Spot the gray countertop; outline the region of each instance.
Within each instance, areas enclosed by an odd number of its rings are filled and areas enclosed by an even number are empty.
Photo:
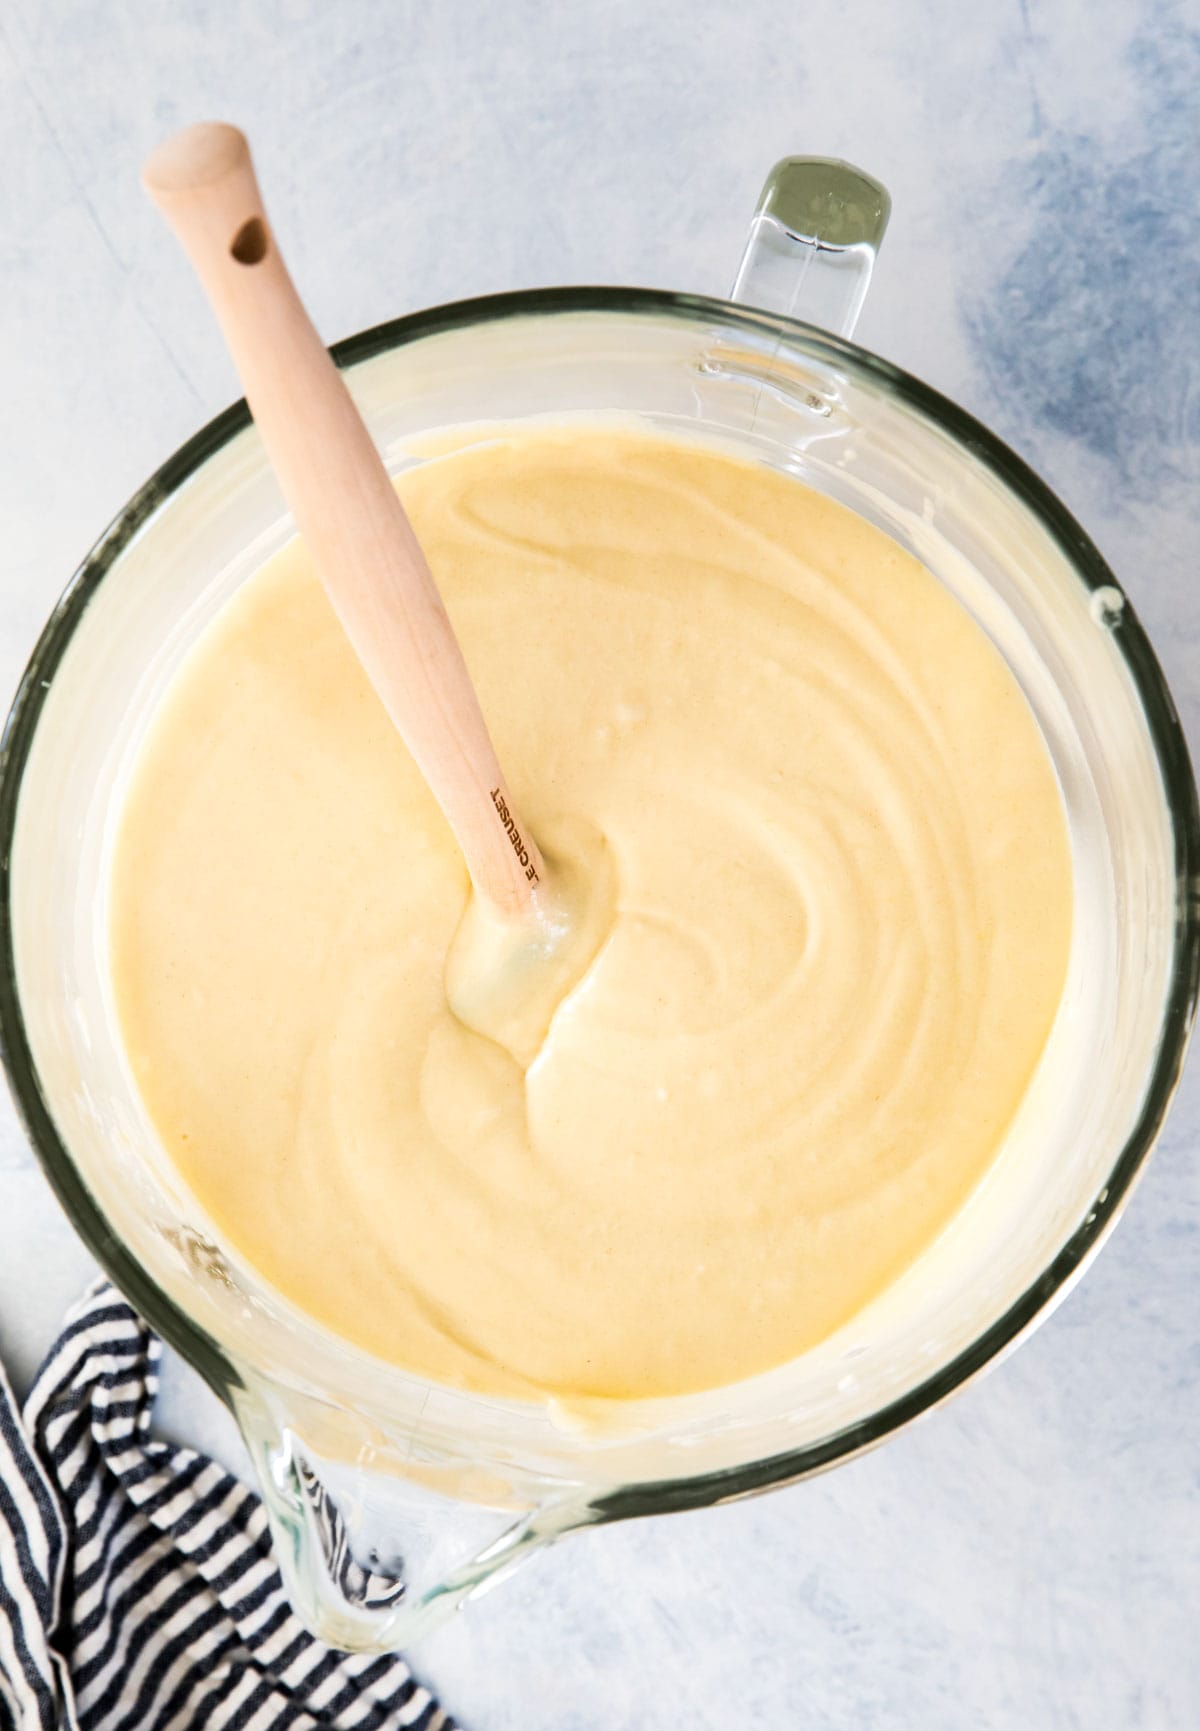
[[[1200,21],[1194,0],[851,1],[838,7],[756,0],[589,0],[317,5],[147,0],[7,0],[0,14],[0,513],[0,687],[10,692],[43,619],[80,556],[128,495],[168,452],[237,394],[230,366],[181,258],[137,188],[137,164],[155,141],[191,118],[226,116],[249,128],[284,247],[321,328],[330,340],[412,308],[483,292],[553,282],[624,282],[725,293],[766,168],[792,151],[847,156],[889,184],[895,215],[858,338],[977,412],[1036,465],[1095,536],[1149,626],[1195,749],[1200,740],[1200,221],[1195,164],[1200,137]],[[413,1660],[474,1731],[670,1726],[725,1728],[1183,1727],[1200,1722],[1200,1315],[1200,1085],[1193,1067],[1152,1165],[1111,1245],[1049,1324],[985,1380],[875,1454],[814,1482],[721,1511],[637,1523],[572,1539],[423,1644]],[[22,1384],[91,1266],[62,1216],[6,1103],[0,1111],[0,1353]],[[170,1361],[160,1417],[171,1432],[232,1454],[228,1421],[189,1370]]]

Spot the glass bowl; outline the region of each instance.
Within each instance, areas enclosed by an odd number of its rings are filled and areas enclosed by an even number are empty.
[[[0,756],[0,1028],[12,1089],[46,1173],[79,1232],[119,1287],[232,1408],[255,1464],[291,1597],[310,1625],[337,1646],[386,1649],[411,1637],[536,1548],[585,1525],[744,1497],[845,1461],[938,1404],[1011,1346],[1063,1296],[1110,1230],[1161,1127],[1183,1060],[1198,990],[1197,795],[1182,733],[1159,667],[1130,604],[1084,531],[1026,465],[960,408],[835,332],[737,303],[637,290],[565,289],[491,297],[405,317],[344,342],[333,351],[391,468],[421,460],[420,441],[444,428],[485,437],[496,423],[613,417],[712,443],[798,477],[866,516],[920,558],[972,613],[1004,655],[1038,719],[1062,786],[1074,861],[1077,915],[1065,996],[1043,1060],[995,1165],[956,1220],[890,1291],[802,1359],[735,1386],[667,1400],[598,1405],[590,1419],[429,1384],[341,1342],[283,1300],[224,1242],[165,1158],[137,1094],[116,1026],[107,956],[107,902],[114,824],[141,739],[182,657],[228,597],[294,530],[243,403],[194,436],[131,500],[73,577],[37,645],[11,711]],[[757,214],[736,292],[851,329],[886,215],[886,194],[841,165],[808,163],[777,170]]]

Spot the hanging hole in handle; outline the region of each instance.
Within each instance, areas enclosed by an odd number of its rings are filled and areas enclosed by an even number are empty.
[[[268,239],[266,227],[262,219],[256,216],[248,220],[238,231],[230,245],[230,255],[239,263],[246,266],[258,265],[265,257],[268,250]]]

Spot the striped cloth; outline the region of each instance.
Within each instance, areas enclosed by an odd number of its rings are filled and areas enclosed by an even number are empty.
[[[365,1731],[455,1731],[455,1726],[399,1658],[333,1652],[304,1631],[285,1599],[260,1501],[212,1460],[149,1435],[162,1345],[111,1286],[101,1281],[74,1307],[20,1414],[0,1367],[0,1727],[29,1731],[310,1731],[324,1726]]]

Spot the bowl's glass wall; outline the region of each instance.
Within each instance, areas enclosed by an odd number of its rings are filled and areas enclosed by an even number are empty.
[[[1115,591],[1093,593],[1060,539],[987,462],[868,367],[801,331],[700,307],[603,309],[482,318],[379,351],[351,367],[350,384],[392,466],[414,461],[414,441],[437,428],[573,415],[633,415],[683,436],[711,439],[799,476],[883,525],[955,591],[1001,648],[1038,716],[1061,777],[1076,861],[1078,917],[1067,995],[1043,1065],[995,1170],[955,1224],[893,1291],[805,1359],[729,1391],[600,1413],[586,1432],[535,1409],[434,1389],[345,1347],[278,1299],[220,1238],[165,1161],[135,1091],[114,1023],[106,953],[107,864],[124,784],[155,705],[198,632],[292,528],[253,430],[234,436],[152,512],[100,581],[49,681],[22,782],[12,860],[12,912],[19,1004],[43,1097],[64,1146],[118,1240],[221,1350],[243,1381],[331,1458],[365,1450],[420,1466],[432,1484],[495,1505],[530,1506],[557,1484],[586,1486],[594,1498],[612,1487],[680,1483],[771,1459],[782,1477],[871,1441],[870,1424],[956,1362],[1026,1296],[1097,1207],[1136,1123],[1160,1049],[1176,951],[1177,829],[1166,799],[1158,749],[1120,640],[1129,620]]]

